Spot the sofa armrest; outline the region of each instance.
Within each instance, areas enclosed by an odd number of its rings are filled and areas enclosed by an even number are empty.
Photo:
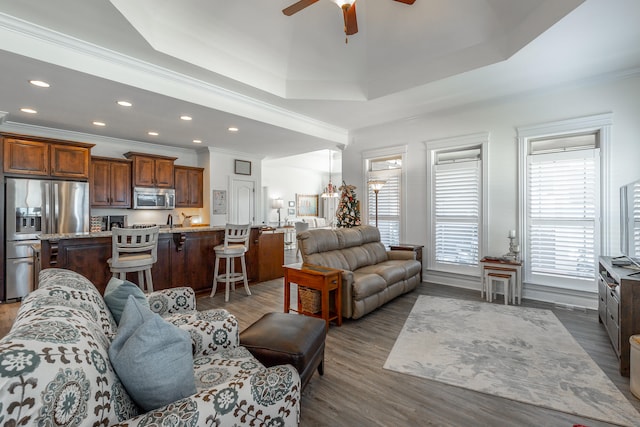
[[[237,318],[226,310],[222,309],[213,309],[205,311],[194,313],[195,319],[188,322],[176,325],[181,329],[186,330],[190,334],[192,342],[192,350],[194,357],[198,356],[211,355],[222,350],[232,349],[238,347],[239,343],[239,327]]]
[[[193,289],[189,287],[176,287],[178,288],[165,289],[149,293],[147,296],[151,310],[163,317],[176,313],[191,312],[195,311],[196,305],[195,293]]]
[[[266,425],[295,426],[299,425],[301,385],[299,375],[292,365],[280,365],[269,368],[265,368],[245,378],[222,383],[165,406],[137,416],[111,427],[132,427],[144,425],[163,425],[163,421],[170,419],[178,419],[181,425],[219,425],[223,426],[240,425]]]
[[[342,311],[343,317],[347,318],[351,318],[353,314],[352,311],[353,309],[351,303],[353,299],[353,287],[354,279],[353,272],[348,270],[343,270],[342,275]]]
[[[399,250],[389,250],[388,252],[387,250],[388,259],[391,260],[415,260],[416,256],[415,252],[411,251]]]

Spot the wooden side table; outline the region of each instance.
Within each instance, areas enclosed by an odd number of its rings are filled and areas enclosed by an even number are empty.
[[[391,245],[390,248],[392,250],[396,250],[413,251],[415,254],[417,262],[418,260],[421,264],[420,275],[420,282],[422,282],[423,276],[423,266],[422,262],[423,254],[423,245],[405,244],[401,243],[397,245]]]
[[[342,324],[341,300],[342,296],[341,288],[342,286],[342,270],[309,264],[292,264],[283,266],[284,270],[284,313],[294,311],[308,316],[319,317],[325,320],[328,331],[330,321],[335,320],[338,327]],[[321,310],[319,314],[303,311],[300,306],[295,309],[291,308],[290,298],[291,292],[291,283],[317,290],[321,293]],[[334,291],[334,306],[330,308],[330,293]]]
[[[500,273],[506,273],[514,276],[515,288],[512,298],[512,302],[515,304],[517,298],[517,303],[521,305],[522,293],[522,262],[518,261],[492,257],[485,257],[479,261],[482,265],[481,280],[481,296],[487,288],[486,283],[487,278],[485,274],[489,272]]]

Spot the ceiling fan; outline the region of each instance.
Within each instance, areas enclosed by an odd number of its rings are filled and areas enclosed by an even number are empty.
[[[344,24],[344,31],[347,36],[352,35],[358,32],[356,13],[356,0],[334,0],[341,8],[343,12]],[[282,11],[285,15],[290,16],[319,1],[320,0],[300,0],[289,6]],[[394,0],[394,1],[410,5],[412,5],[416,0]]]

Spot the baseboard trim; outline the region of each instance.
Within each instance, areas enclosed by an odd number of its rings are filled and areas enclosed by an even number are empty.
[[[597,292],[589,291],[582,291],[528,283],[523,283],[523,298],[528,299],[556,304],[561,306],[581,308],[597,310],[598,306],[598,297]],[[426,270],[424,273],[424,282],[475,290],[480,293],[480,277]]]

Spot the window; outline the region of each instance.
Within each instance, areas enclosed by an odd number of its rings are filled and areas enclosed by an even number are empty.
[[[484,194],[485,170],[483,154],[488,135],[470,135],[472,136],[427,143],[430,159],[429,163],[428,186],[430,194],[429,225],[429,269],[446,272],[474,275],[478,275],[479,258],[483,248],[484,222]]]
[[[480,215],[480,176],[479,159],[469,159],[461,163],[439,163],[435,165],[435,207],[435,259],[437,264],[455,264],[471,266],[478,266],[479,221]]]
[[[368,165],[367,182],[378,181],[384,183],[376,195],[372,185],[367,185],[368,189],[368,193],[367,198],[368,202],[367,219],[368,224],[376,225],[380,231],[382,243],[387,247],[398,244],[400,240],[401,212],[401,196],[402,158],[399,154],[391,157],[368,159]]]
[[[526,262],[531,276],[546,281],[562,278],[566,280],[582,279],[591,281],[595,279],[596,246],[599,221],[599,151],[594,148],[544,154],[531,154],[528,159],[527,227],[525,231],[527,235],[527,251]]]
[[[603,230],[607,228],[602,222],[601,198],[602,178],[601,169],[606,162],[600,160],[609,136],[610,116],[603,115],[560,122],[528,128],[518,129],[521,153],[521,167],[520,174],[522,199],[520,214],[521,224],[521,244],[526,282],[546,286],[583,291],[595,291],[596,263],[601,251]]]

